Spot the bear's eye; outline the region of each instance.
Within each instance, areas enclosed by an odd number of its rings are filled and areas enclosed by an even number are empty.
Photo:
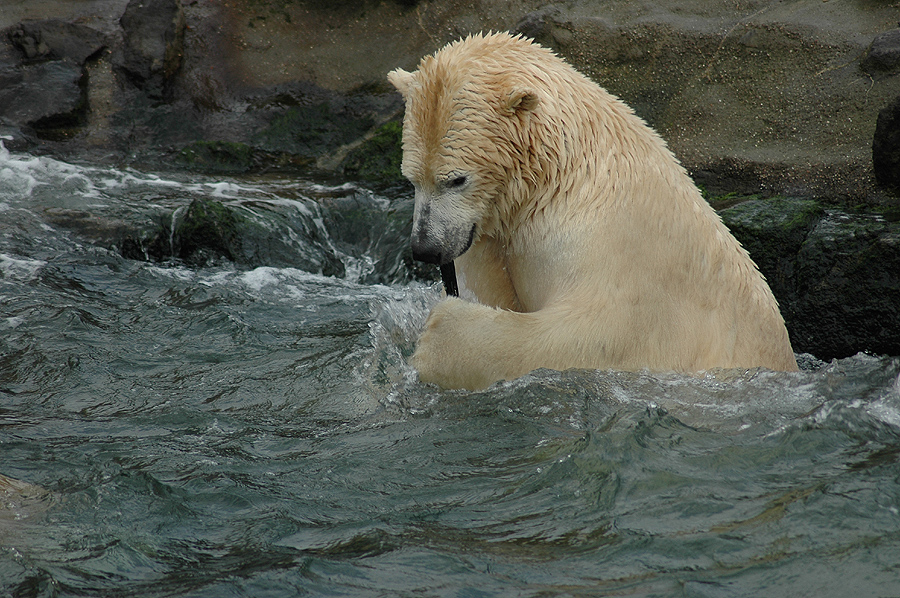
[[[452,189],[458,189],[466,185],[468,181],[468,177],[464,175],[460,175],[449,179],[446,184],[447,188]]]

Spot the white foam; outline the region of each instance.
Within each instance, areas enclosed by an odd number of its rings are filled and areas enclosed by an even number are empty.
[[[228,182],[224,182],[205,183],[205,187],[212,190],[212,197],[235,199],[239,197],[242,191],[251,191],[253,189]]]
[[[26,281],[33,279],[40,268],[46,265],[45,261],[23,258],[19,258],[4,254],[0,254],[0,272],[3,278]]]
[[[274,205],[280,205],[294,208],[304,215],[311,217],[311,218],[315,216],[314,212],[310,208],[307,202],[280,197],[275,197],[266,200],[266,203]]]
[[[283,278],[277,275],[275,268],[269,267],[260,267],[245,273],[240,278],[242,283],[247,286],[256,291],[260,291],[266,286],[279,284]]]
[[[5,319],[6,323],[6,327],[10,329],[14,329],[16,328],[25,322],[25,318],[18,316],[12,316]]]

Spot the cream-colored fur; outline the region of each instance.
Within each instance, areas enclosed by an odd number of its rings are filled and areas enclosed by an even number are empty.
[[[402,171],[417,189],[412,246],[419,258],[441,263],[456,260],[462,299],[446,298],[432,310],[412,360],[422,380],[450,388],[476,389],[541,368],[597,368],[699,371],[717,367],[760,367],[794,371],[797,366],[776,301],[753,262],[710,207],[659,136],[621,102],[547,50],[522,37],[499,33],[471,36],[422,59],[417,72],[393,71],[388,77],[406,98]]]

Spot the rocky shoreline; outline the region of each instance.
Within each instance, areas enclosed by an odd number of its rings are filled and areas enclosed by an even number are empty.
[[[392,67],[413,68],[420,56],[463,34],[484,29],[515,29],[547,45],[623,99],[663,135],[766,275],[781,305],[796,350],[827,360],[863,351],[900,355],[900,38],[897,6],[885,3],[854,4],[837,0],[751,1],[727,6],[702,2],[647,3],[574,1],[564,5],[524,0],[507,3],[397,0],[325,3],[308,0],[266,0],[214,3],[198,0],[91,0],[77,3],[43,0],[6,7],[0,17],[0,133],[7,148],[75,161],[222,175],[304,174],[360,181],[396,200],[388,212],[353,197],[321,199],[330,234],[348,251],[372,251],[373,241],[351,224],[378,218],[387,232],[373,247],[380,264],[370,278],[375,282],[434,276],[432,271],[416,269],[405,252],[410,195],[398,171],[401,101],[383,79]],[[286,264],[341,276],[341,267],[326,245],[311,237],[308,252],[272,247],[232,205],[183,206],[175,247],[170,223],[103,223],[103,215],[47,210],[47,221],[134,258],[156,260],[228,259],[243,267]]]

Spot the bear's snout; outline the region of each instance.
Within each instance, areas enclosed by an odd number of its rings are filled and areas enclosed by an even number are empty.
[[[414,260],[432,264],[444,265],[452,261],[467,251],[473,242],[476,226],[472,225],[468,232],[462,231],[444,231],[444,234],[436,235],[426,226],[416,226],[413,231],[411,242],[412,253]]]
[[[440,249],[431,245],[418,243],[414,240],[412,244],[412,251],[414,260],[427,263],[440,264],[444,263],[442,257],[442,253]]]

